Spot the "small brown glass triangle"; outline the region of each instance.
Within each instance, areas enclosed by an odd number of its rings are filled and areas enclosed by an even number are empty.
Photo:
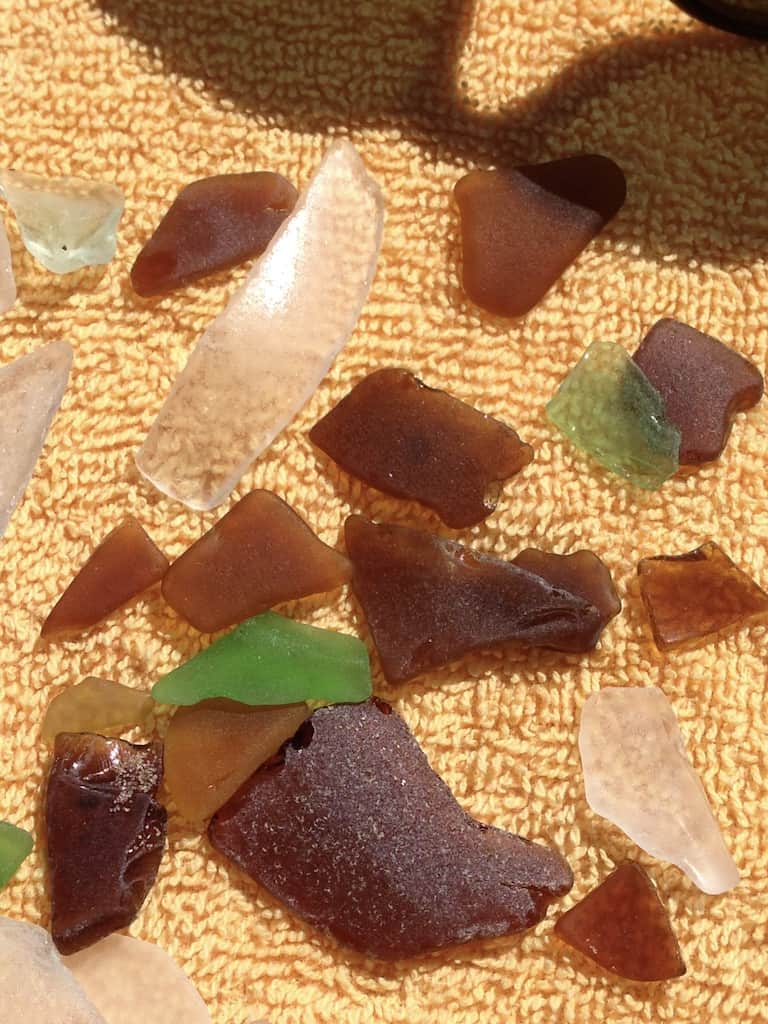
[[[296,189],[281,175],[269,172],[216,175],[191,183],[181,191],[138,256],[131,271],[131,285],[140,296],[149,297],[181,287],[212,273],[233,267],[262,253],[279,227],[294,207],[297,197]]]
[[[638,569],[641,596],[648,615],[656,647],[663,651],[681,648],[694,648],[720,639],[745,626],[768,621],[768,595],[728,558],[714,542],[707,542],[698,549],[678,556],[658,556],[641,560]]]
[[[293,509],[271,491],[259,490],[246,495],[211,529],[174,562],[164,579],[162,591],[167,602],[184,618],[202,632],[214,632],[244,620],[283,602],[331,590],[343,585],[351,576],[351,566],[345,557],[320,541]]]
[[[41,637],[46,638],[78,634],[98,624],[116,610],[162,579],[168,568],[168,561],[155,545],[137,520],[129,516],[122,524],[110,533],[94,551],[66,589],[47,617],[41,629]]]
[[[473,171],[458,181],[453,192],[460,211],[463,258],[463,288],[470,299],[480,307],[503,318],[523,316],[538,303],[567,268],[625,203],[626,181],[620,168],[610,158],[590,153],[508,171]]]
[[[553,930],[560,939],[604,968],[627,979],[646,982],[667,980],[684,975],[686,968],[667,913],[650,878],[640,866],[632,862],[625,862],[581,901],[559,918]]]

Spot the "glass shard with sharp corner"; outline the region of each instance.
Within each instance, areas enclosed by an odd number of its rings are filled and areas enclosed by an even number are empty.
[[[548,419],[573,443],[606,467],[639,487],[652,490],[658,488],[677,471],[680,434],[667,418],[661,397],[639,368],[618,343],[594,342],[567,376],[546,408]]]
[[[699,778],[687,756],[673,710],[661,690],[655,687],[608,688],[591,695],[583,707],[579,738],[587,801],[593,810],[618,826],[647,853],[677,865],[704,892],[718,895],[738,885],[740,875],[725,844]]]
[[[195,509],[207,510],[221,504],[253,461],[308,401],[353,331],[372,282],[378,256],[383,222],[383,197],[353,146],[345,140],[333,143],[299,201],[224,312],[208,327],[173,386],[137,456],[137,467],[159,490]]]
[[[26,831],[5,821],[0,821],[0,889],[4,888],[13,878],[24,861],[31,853],[34,843],[32,835]]]
[[[56,696],[49,705],[43,721],[42,736],[44,741],[52,743],[59,733],[105,733],[119,731],[146,724],[153,711],[154,703],[148,693],[108,680],[89,676],[81,682],[69,687]]]

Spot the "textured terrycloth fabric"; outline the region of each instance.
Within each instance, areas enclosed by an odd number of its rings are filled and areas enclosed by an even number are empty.
[[[152,491],[134,470],[133,455],[194,341],[244,275],[244,268],[154,302],[132,294],[127,273],[140,245],[183,184],[210,173],[271,168],[303,186],[332,135],[350,133],[387,195],[387,220],[380,268],[357,332],[310,404],[243,479],[238,495],[256,486],[276,489],[331,544],[350,510],[448,532],[422,510],[381,498],[315,456],[307,429],[369,369],[398,364],[509,422],[537,449],[534,462],[512,483],[488,523],[459,535],[482,549],[508,555],[529,544],[564,552],[584,546],[599,552],[615,575],[625,607],[591,657],[510,651],[468,658],[452,669],[393,690],[376,675],[377,691],[395,703],[464,807],[483,820],[559,847],[577,875],[569,906],[637,848],[586,806],[576,743],[578,716],[586,696],[603,685],[658,684],[669,697],[744,881],[721,899],[703,896],[674,868],[640,854],[671,914],[689,969],[681,981],[646,989],[599,973],[557,944],[549,920],[523,937],[459,949],[419,962],[383,966],[349,954],[293,919],[174,818],[159,880],[132,932],[161,944],[190,972],[218,1024],[388,1021],[400,1024],[507,1024],[765,1022],[768,755],[767,630],[756,629],[697,652],[654,657],[644,625],[634,569],[641,556],[685,551],[712,537],[764,587],[768,582],[765,470],[768,402],[739,419],[720,462],[648,494],[627,487],[575,451],[546,424],[543,405],[590,340],[607,338],[632,350],[655,319],[670,314],[714,334],[765,367],[768,338],[768,197],[766,191],[768,49],[698,27],[665,0],[388,0],[353,4],[346,0],[0,0],[0,165],[116,181],[128,194],[117,257],[110,266],[57,279],[32,263],[10,225],[21,301],[0,323],[2,363],[52,338],[68,338],[76,351],[72,382],[30,487],[3,541],[0,574],[0,816],[40,832],[41,787],[48,756],[40,741],[40,719],[51,696],[91,673],[143,688],[199,648],[201,639],[152,594],[83,640],[35,647],[41,621],[91,547],[128,513],[134,513],[171,558],[221,514],[197,515]],[[466,168],[548,159],[584,150],[606,152],[626,169],[630,193],[623,212],[536,310],[512,325],[484,317],[463,298],[458,282],[457,220],[450,189]],[[41,840],[33,856],[0,899],[0,912],[47,923]],[[347,591],[288,609],[306,621],[368,633]]]

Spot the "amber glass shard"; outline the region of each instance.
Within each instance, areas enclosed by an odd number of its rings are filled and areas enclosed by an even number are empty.
[[[351,516],[345,526],[346,546],[354,567],[352,586],[362,605],[388,681],[401,682],[447,664],[471,651],[514,642],[566,651],[590,651],[599,640],[603,616],[590,602],[514,565],[428,533],[391,525],[377,525],[359,516]]]
[[[141,747],[118,739],[109,739],[93,734],[63,734],[57,737],[47,786],[46,803],[47,855],[52,908],[51,932],[56,946],[63,954],[73,953],[130,924],[135,919],[155,879],[165,845],[166,813],[155,798],[163,770],[162,746],[158,742]]]
[[[452,944],[519,931],[539,923],[551,901],[571,889],[570,867],[556,851],[475,821],[461,809],[448,788],[434,772],[405,723],[387,704],[375,700],[357,705],[339,705],[318,710],[284,749],[283,760],[261,768],[213,819],[208,832],[213,844],[296,914],[358,951],[387,959],[421,955]]]
[[[283,602],[338,588],[350,579],[351,566],[345,557],[320,541],[293,509],[275,494],[264,489],[247,494],[207,533],[191,547],[172,565],[163,581],[162,592],[167,602],[192,625],[204,632],[213,632],[242,621]]]
[[[715,543],[710,541],[690,552],[676,556],[658,556],[641,560],[638,567],[641,596],[648,615],[656,646],[663,651],[681,648],[694,648],[720,639],[745,626],[768,621],[768,595],[731,561]]]
[[[460,213],[463,254],[463,288],[470,299],[484,310],[503,317],[520,317],[535,306],[573,261],[620,209],[626,197],[626,182],[622,171],[613,161],[602,155],[582,155],[545,163],[520,167],[510,172],[473,170],[456,184],[454,192]]]
[[[279,227],[295,206],[297,190],[281,175],[269,172],[218,175],[197,181],[183,188],[139,254],[131,271],[131,283],[137,293],[145,297],[157,295],[186,285],[214,272],[231,268],[262,253]]]
[[[257,768],[278,751],[281,745],[294,735],[311,711],[305,703],[270,707],[252,707],[221,698],[178,709],[171,720],[165,739],[165,787],[173,798],[181,815],[193,822],[201,822],[209,817],[229,799]]]
[[[109,534],[94,551],[66,589],[47,617],[40,631],[43,638],[72,635],[82,632],[99,623],[120,607],[162,579],[170,564],[134,517],[128,517],[123,523]]]
[[[74,733],[78,732],[105,733],[145,725],[152,713],[154,704],[149,694],[115,682],[94,677],[88,677],[78,684],[68,687],[53,699],[47,709],[42,726],[42,739],[47,742],[53,742],[58,734],[64,732]]]
[[[596,607],[602,615],[604,626],[620,613],[622,606],[608,569],[599,557],[591,551],[581,550],[568,555],[560,555],[533,548],[523,550],[511,560],[512,564],[543,578],[552,585],[582,598]]]
[[[646,982],[666,980],[684,975],[686,968],[667,913],[649,876],[637,863],[627,862],[618,867],[610,876],[558,920],[554,929],[559,938],[606,969],[628,979]]]
[[[479,523],[496,508],[496,500],[491,488],[519,471],[533,459],[533,448],[522,442],[514,430],[442,391],[427,387],[418,378],[403,369],[385,368],[366,377],[341,402],[313,427],[309,438],[345,470],[390,495],[418,501],[435,510],[446,524],[456,529]]]
[[[674,319],[662,319],[651,330],[632,357],[664,400],[668,419],[677,427],[681,435],[679,462],[685,466],[699,465],[716,459],[722,454],[736,413],[749,409],[761,399],[764,387],[762,374],[754,364],[716,339]]]

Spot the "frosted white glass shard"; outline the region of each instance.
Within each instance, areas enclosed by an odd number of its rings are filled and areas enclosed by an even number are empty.
[[[4,225],[0,220],[0,314],[7,312],[15,303],[17,295],[12,263],[11,251]]]

